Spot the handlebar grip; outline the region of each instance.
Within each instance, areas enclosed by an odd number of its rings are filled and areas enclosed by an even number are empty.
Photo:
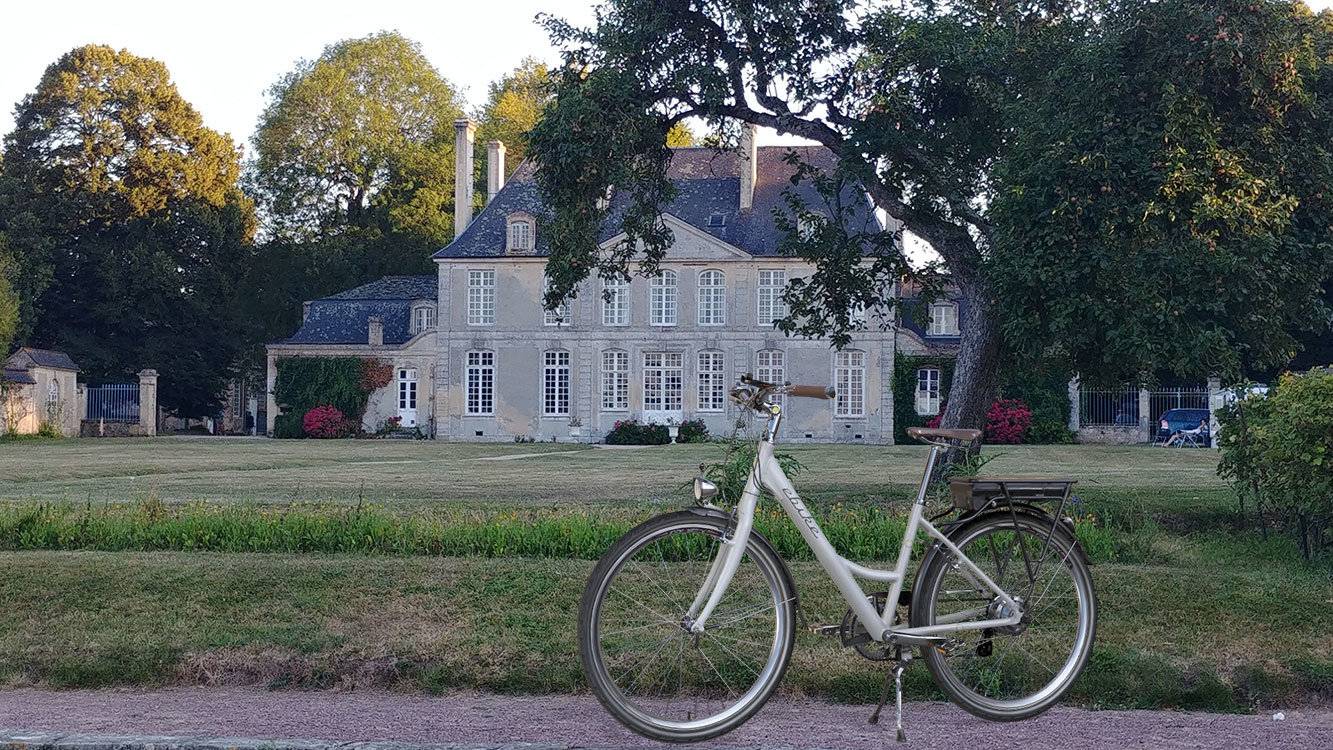
[[[798,397],[824,399],[832,399],[837,395],[834,387],[813,385],[793,385],[786,388],[786,393],[791,396]]]

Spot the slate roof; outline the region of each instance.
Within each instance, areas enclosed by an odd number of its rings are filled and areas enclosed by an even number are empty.
[[[27,369],[17,365],[25,360],[30,361],[34,366],[75,371],[79,369],[77,365],[68,354],[59,351],[29,347],[21,347],[6,360],[6,364],[11,369]]]
[[[19,384],[36,384],[35,380],[26,370],[18,369],[4,368],[0,373],[0,380],[6,381]]]
[[[790,179],[795,169],[783,160],[788,151],[796,150],[806,162],[826,168],[833,166],[835,155],[821,146],[781,146],[757,148],[756,183],[752,209],[740,211],[740,155],[734,151],[718,151],[712,148],[675,148],[668,173],[679,193],[664,211],[719,239],[755,256],[776,256],[782,234],[773,221],[773,209],[785,207],[783,192],[791,188],[813,208],[822,201],[814,187],[807,182],[792,187]],[[496,257],[505,256],[505,227],[507,215],[521,211],[540,217],[544,212],[530,161],[522,163],[504,187],[479,214],[460,237],[433,255],[435,259]],[[876,230],[881,227],[868,201],[862,196],[851,196],[861,208],[853,218],[858,230]],[[540,229],[533,251],[524,255],[546,256],[550,249]],[[600,240],[605,242],[621,231],[613,217],[603,229]],[[721,226],[710,226],[710,216],[721,214]],[[613,195],[611,213],[614,218],[618,198]]]
[[[350,290],[311,302],[306,319],[294,335],[278,343],[315,345],[368,344],[369,317],[378,316],[383,320],[385,345],[399,345],[411,339],[411,310],[413,302],[419,300],[436,300],[438,291],[436,275],[421,276],[389,276]]]

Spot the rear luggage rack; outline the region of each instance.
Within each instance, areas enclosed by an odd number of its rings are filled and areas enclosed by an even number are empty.
[[[978,511],[1001,502],[1015,503],[1058,502],[1062,508],[1069,499],[1077,480],[1066,478],[1028,477],[973,477],[949,480],[950,492],[954,507],[966,511]]]

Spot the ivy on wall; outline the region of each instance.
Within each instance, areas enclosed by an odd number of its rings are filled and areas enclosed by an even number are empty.
[[[893,386],[895,443],[914,443],[906,434],[906,429],[915,426],[923,426],[932,417],[917,414],[915,400],[917,389],[917,373],[920,368],[932,367],[940,370],[941,407],[947,401],[950,385],[952,381],[955,362],[952,356],[926,355],[909,355],[899,354],[895,359],[895,366]]]
[[[360,424],[372,392],[388,385],[392,379],[392,365],[381,360],[352,357],[291,357],[279,359],[276,364],[275,399],[282,412],[275,420],[274,437],[291,438],[304,437],[303,417],[311,409],[322,406],[331,406],[339,410],[354,424]]]

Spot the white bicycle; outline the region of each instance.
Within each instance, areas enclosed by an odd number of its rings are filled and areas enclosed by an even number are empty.
[[[1096,599],[1088,563],[1063,512],[1074,482],[1066,479],[994,478],[950,481],[953,509],[929,519],[925,517],[927,495],[941,451],[975,445],[979,431],[911,428],[909,434],[931,445],[928,463],[914,502],[894,568],[884,571],[845,559],[832,546],[773,455],[783,412],[778,396],[830,399],[835,392],[825,387],[767,384],[746,376],[731,394],[734,401],[767,417],[767,426],[742,495],[730,513],[712,504],[718,488],[700,477],[693,485],[697,507],[654,517],[620,538],[594,568],[580,603],[579,652],[591,690],[614,717],[640,735],[671,742],[701,741],[729,732],[751,718],[777,689],[791,659],[797,628],[797,592],[787,565],[753,525],[761,487],[780,503],[849,606],[841,624],[811,629],[836,638],[870,660],[893,661],[879,708],[896,687],[898,740],[902,740],[902,673],[917,649],[939,686],[956,704],[979,717],[1003,722],[1036,716],[1060,700],[1086,665],[1096,633]],[[911,590],[903,590],[915,539],[923,531],[928,541]],[[867,594],[857,579],[887,585],[887,591]],[[1053,514],[1041,505],[1059,502]]]

